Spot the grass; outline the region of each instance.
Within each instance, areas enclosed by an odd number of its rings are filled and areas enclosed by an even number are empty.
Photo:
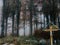
[[[13,43],[16,45],[34,45],[30,42],[27,42],[25,41],[31,39],[28,37],[23,37],[25,36],[21,37],[17,37],[7,36],[9,37],[1,38],[0,39],[0,45],[3,43],[10,43],[8,44]]]

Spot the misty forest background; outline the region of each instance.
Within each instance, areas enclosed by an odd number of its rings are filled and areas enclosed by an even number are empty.
[[[45,2],[45,0],[0,0],[0,36],[6,36],[10,35],[21,36],[26,36],[33,35],[34,31],[34,30],[38,29],[42,29],[47,28],[50,23],[54,24],[58,26],[60,29],[60,0],[49,0]],[[46,7],[47,4],[48,7]]]

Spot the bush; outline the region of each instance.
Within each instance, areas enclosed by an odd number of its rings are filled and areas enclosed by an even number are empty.
[[[35,30],[34,32],[34,36],[36,39],[40,39],[41,37],[42,30],[41,29],[39,30]]]

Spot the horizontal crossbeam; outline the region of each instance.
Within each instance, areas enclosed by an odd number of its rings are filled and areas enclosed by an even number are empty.
[[[43,31],[48,31],[46,32],[51,31],[58,31],[60,29],[47,29]]]

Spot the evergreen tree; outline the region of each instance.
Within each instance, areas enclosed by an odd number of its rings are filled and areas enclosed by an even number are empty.
[[[1,31],[1,35],[3,38],[4,34],[4,21],[5,9],[5,0],[3,0],[3,9],[2,13],[3,11],[2,18],[2,22],[1,29],[2,27]]]
[[[32,19],[33,11],[32,13],[33,9],[33,0],[30,0],[29,8],[30,14],[30,35],[32,35]]]
[[[56,2],[58,1],[54,0],[45,0],[43,3],[43,8],[42,9],[45,16],[47,20],[47,26],[49,23],[49,15],[50,17],[50,21],[54,24],[56,24],[57,12],[57,3]]]
[[[19,23],[20,19],[19,21],[20,18],[20,14],[21,2],[18,1],[20,0],[16,0],[17,4],[16,10],[17,9],[16,11],[17,15],[16,14],[17,20],[17,36],[19,36]]]

